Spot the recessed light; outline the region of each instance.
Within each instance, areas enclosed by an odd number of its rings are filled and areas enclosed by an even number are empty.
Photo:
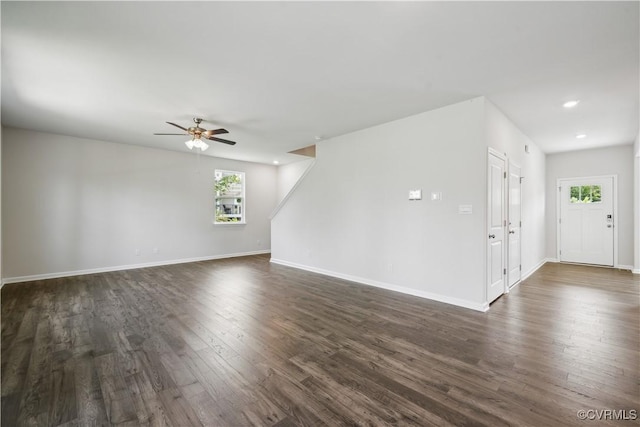
[[[273,163],[273,164],[277,164],[275,165],[279,164],[279,161],[278,160],[274,160]]]
[[[577,139],[581,139],[586,138],[587,135],[585,134],[577,134],[576,137]]]
[[[564,103],[563,106],[565,108],[572,108],[576,106],[580,101],[578,100],[572,100]]]
[[[317,135],[313,138],[317,141],[318,141],[322,140],[322,136],[318,135]]]

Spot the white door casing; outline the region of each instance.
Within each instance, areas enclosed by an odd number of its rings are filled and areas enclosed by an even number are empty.
[[[521,168],[510,161],[509,160],[508,199],[508,260],[507,264],[508,276],[508,283],[509,287],[513,286],[521,280],[521,204],[522,200],[521,183]]]
[[[487,228],[488,234],[487,245],[487,301],[489,304],[505,292],[505,280],[506,276],[505,257],[505,228],[506,224],[505,203],[506,160],[503,156],[493,150],[489,149],[488,162],[488,197]]]
[[[558,180],[558,204],[559,208],[558,223],[558,257],[560,261],[608,266],[614,266],[615,222],[615,176],[605,176],[603,177],[593,177],[562,179]],[[583,194],[595,186],[599,186],[600,200],[590,201],[589,196]],[[580,195],[578,201],[572,195],[572,188],[574,194],[580,189]]]

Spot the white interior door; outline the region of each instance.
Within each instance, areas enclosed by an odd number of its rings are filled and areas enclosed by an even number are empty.
[[[488,172],[488,230],[487,291],[487,299],[489,303],[493,301],[505,292],[505,278],[506,274],[505,261],[505,253],[504,232],[506,224],[505,211],[505,196],[506,166],[505,159],[489,151]]]
[[[521,168],[510,162],[509,163],[508,202],[509,206],[508,213],[508,282],[510,288],[521,280],[521,179]]]
[[[559,195],[560,216],[558,221],[560,257],[560,261],[610,266],[614,265],[614,193],[613,177],[592,177],[578,179],[560,180]]]

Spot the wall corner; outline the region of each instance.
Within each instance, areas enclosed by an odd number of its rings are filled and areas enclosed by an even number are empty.
[[[634,199],[634,206],[633,210],[634,220],[634,264],[633,273],[640,274],[640,132],[636,137],[634,144],[634,179],[633,183]]]

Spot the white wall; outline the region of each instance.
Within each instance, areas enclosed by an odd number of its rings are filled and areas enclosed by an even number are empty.
[[[277,202],[280,203],[294,186],[309,167],[314,163],[315,159],[313,158],[308,158],[292,163],[279,166],[277,176]]]
[[[546,212],[547,220],[546,234],[547,250],[547,257],[557,259],[556,235],[557,229],[557,178],[567,178],[606,175],[618,175],[618,210],[615,222],[618,229],[618,265],[625,266],[633,266],[634,261],[633,238],[634,233],[633,206],[633,190],[634,186],[633,145],[577,151],[547,155],[546,198],[547,208]]]
[[[276,203],[276,167],[272,166],[200,156],[199,168],[196,155],[8,128],[4,128],[2,150],[2,207],[3,273],[5,278],[62,273],[206,257],[213,257],[268,250],[270,241],[270,222],[268,218]],[[213,182],[215,168],[246,172],[247,225],[213,225]],[[141,250],[140,256],[135,255],[136,248]]]
[[[3,251],[2,238],[2,132],[2,128],[0,128],[0,287],[3,285],[2,280],[3,275],[2,262],[3,257],[2,255]]]
[[[488,146],[504,153],[507,158],[521,168],[521,176],[524,177],[522,184],[522,207],[521,254],[522,276],[524,279],[542,264],[546,258],[545,231],[545,176],[546,160],[545,155],[532,140],[525,135],[497,108],[490,101],[486,100],[485,105],[486,131],[486,139]],[[525,153],[525,145],[529,146],[529,153]]]
[[[272,221],[272,256],[274,261],[335,275],[477,309],[485,308],[485,265],[486,171],[487,147],[484,140],[483,97],[439,109],[338,137],[318,143],[316,163]],[[423,201],[408,201],[409,189],[423,189]],[[473,215],[458,215],[459,204],[473,204]],[[434,203],[430,200],[431,191],[442,191],[443,199]]]

